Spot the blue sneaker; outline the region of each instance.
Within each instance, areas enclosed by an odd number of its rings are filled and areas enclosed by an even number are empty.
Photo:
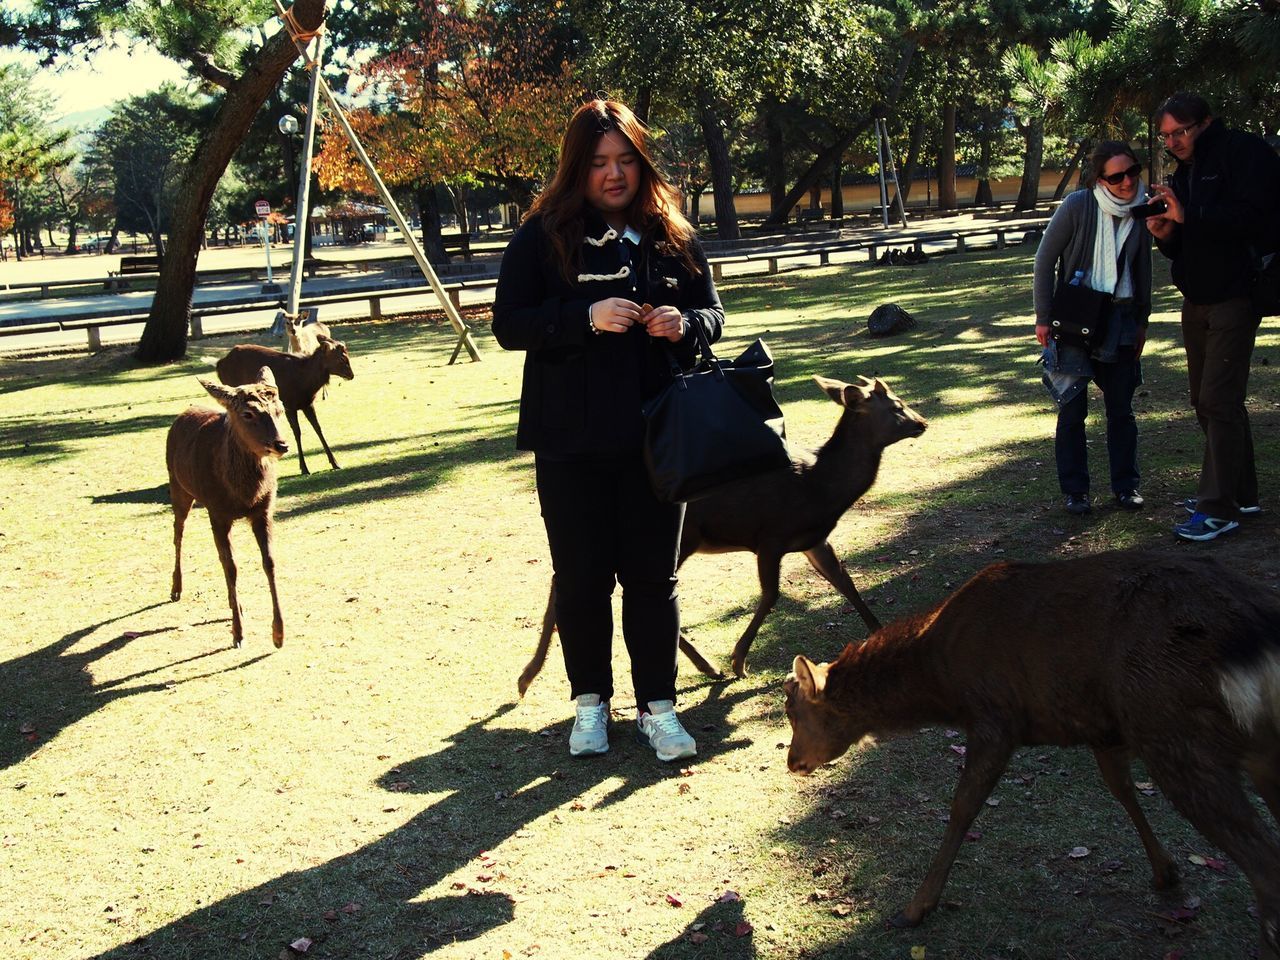
[[[1188,514],[1196,514],[1198,502],[1195,497],[1190,497],[1182,501],[1182,506]],[[1238,506],[1239,513],[1246,516],[1260,514],[1263,509],[1258,505]]]
[[[1195,541],[1208,541],[1239,526],[1237,521],[1214,518],[1196,511],[1187,522],[1173,526],[1175,534],[1184,539]]]

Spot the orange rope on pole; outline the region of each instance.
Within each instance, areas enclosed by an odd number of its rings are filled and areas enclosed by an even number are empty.
[[[281,12],[280,17],[294,40],[304,44],[308,43],[325,31],[323,21],[314,31],[307,31],[298,23],[291,7]],[[307,64],[308,68],[315,66],[316,62],[312,61]]]

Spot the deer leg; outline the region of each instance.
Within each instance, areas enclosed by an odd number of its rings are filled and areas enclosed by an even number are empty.
[[[333,469],[340,469],[333,455],[320,427],[313,405],[309,405],[302,410],[321,442],[325,453]]]
[[[236,589],[237,571],[229,537],[231,522],[215,516],[210,512],[210,521],[217,550],[224,572],[232,618],[233,647],[238,648],[242,645],[242,613],[238,600]]]
[[[978,739],[971,734],[967,746],[966,759],[952,802],[948,824],[941,844],[922,883],[909,903],[889,921],[890,925],[901,928],[917,926],[928,913],[936,908],[951,867],[969,828],[1006,768],[1013,749],[1007,738]]]
[[[170,483],[171,501],[174,515],[173,526],[173,538],[175,553],[175,560],[171,584],[171,601],[175,602],[180,599],[183,587],[181,564],[181,549],[185,524],[193,503],[193,498],[178,486],[171,477]]]
[[[1142,756],[1152,777],[1176,809],[1203,835],[1227,854],[1245,874],[1255,894],[1261,931],[1260,960],[1280,960],[1280,843],[1267,828],[1242,788],[1237,769],[1206,745],[1192,743],[1178,750],[1177,754],[1149,751]]]
[[[878,630],[881,624],[859,594],[853,582],[828,541],[804,553],[814,569],[844,596],[855,608],[870,632]]]
[[[1276,744],[1267,749],[1256,751],[1246,758],[1245,767],[1257,791],[1266,804],[1276,822],[1280,826],[1280,744]]]
[[[275,575],[275,567],[272,550],[272,534],[273,526],[271,517],[264,512],[250,518],[251,526],[260,549],[263,567],[268,581],[273,610],[272,631],[273,643],[276,648],[281,648],[284,640],[284,632],[282,616],[279,604]]]
[[[678,641],[678,646],[698,671],[708,677],[718,680],[726,679],[724,673],[709,662],[689,639],[682,632]]]
[[[779,594],[779,583],[781,554],[763,552],[757,553],[757,569],[761,590],[761,595],[751,621],[733,649],[731,664],[734,676],[741,678],[746,675],[745,659],[761,625],[775,604]]]
[[[1126,811],[1137,830],[1151,865],[1153,873],[1153,885],[1158,890],[1172,888],[1179,883],[1178,871],[1174,861],[1155,836],[1136,799],[1136,790],[1132,780],[1130,767],[1131,757],[1127,748],[1094,748],[1092,752],[1108,789]]]
[[[551,581],[547,604],[543,618],[541,632],[534,655],[524,668],[518,679],[518,688],[519,694],[522,698],[531,684],[543,668],[551,639],[551,636],[555,629],[555,614],[556,584],[554,574]]]
[[[308,475],[309,471],[306,465],[300,433],[300,429],[297,410],[286,408],[285,413],[294,435],[300,464],[301,474]]]

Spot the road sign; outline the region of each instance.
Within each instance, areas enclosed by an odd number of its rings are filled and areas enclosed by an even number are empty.
[[[269,202],[263,198],[255,202],[255,210],[257,217],[264,218],[270,214],[271,210]]]

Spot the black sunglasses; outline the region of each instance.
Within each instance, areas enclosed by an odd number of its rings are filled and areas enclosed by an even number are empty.
[[[1118,185],[1126,179],[1131,178],[1137,179],[1140,176],[1142,169],[1139,164],[1134,164],[1125,170],[1114,174],[1106,175],[1100,174],[1098,179],[1112,185]]]

